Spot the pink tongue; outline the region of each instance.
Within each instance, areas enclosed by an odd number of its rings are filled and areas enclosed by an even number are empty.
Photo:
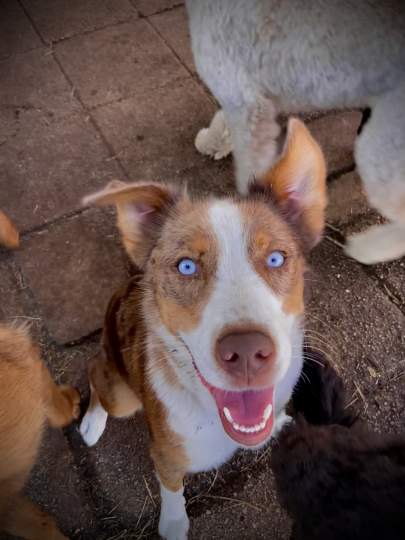
[[[218,408],[222,413],[224,406],[228,408],[235,422],[242,425],[255,425],[261,422],[263,417],[264,411],[269,404],[273,404],[273,388],[269,388],[262,390],[232,391],[226,391],[211,387],[210,390],[217,403]]]

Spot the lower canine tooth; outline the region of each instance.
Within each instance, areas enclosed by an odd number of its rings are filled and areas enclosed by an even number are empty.
[[[223,410],[224,415],[229,422],[232,423],[233,423],[233,419],[229,410],[227,407],[224,407]]]
[[[273,408],[271,404],[269,404],[265,409],[263,414],[263,418],[265,422],[269,419],[272,413],[272,410]]]

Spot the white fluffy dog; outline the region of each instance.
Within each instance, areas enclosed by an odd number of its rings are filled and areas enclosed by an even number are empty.
[[[195,140],[198,150],[219,159],[233,149],[237,174],[237,187],[242,194],[247,191],[250,178],[267,170],[277,156],[279,129],[276,116],[280,113],[337,108],[370,107],[373,113],[356,141],[355,160],[371,204],[390,221],[348,238],[346,252],[362,263],[369,264],[391,260],[405,255],[405,1],[400,0],[187,0],[193,51],[197,70],[222,107],[209,128],[200,132]]]

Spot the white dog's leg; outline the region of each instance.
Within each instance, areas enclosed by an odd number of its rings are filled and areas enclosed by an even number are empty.
[[[241,108],[226,110],[226,116],[230,129],[236,173],[236,186],[239,193],[248,194],[249,185],[255,177],[260,177],[269,171],[276,160],[278,147],[277,139],[281,130],[276,118],[276,110],[273,101],[258,97],[254,104],[247,104]]]
[[[370,264],[392,260],[405,255],[405,82],[398,88],[382,97],[378,100],[372,109],[371,118],[366,124],[356,143],[355,155],[357,166],[370,202],[391,223],[374,227],[367,231],[349,237],[347,242],[346,253],[361,263]]]
[[[83,439],[87,446],[91,446],[95,445],[101,436],[105,429],[108,416],[108,414],[102,406],[94,389],[91,386],[91,394],[90,403],[87,411],[83,418],[79,429]]]
[[[161,506],[159,524],[159,533],[161,537],[167,540],[186,540],[189,527],[189,521],[185,507],[184,491],[183,487],[177,491],[174,492],[166,488],[160,480]]]
[[[375,226],[364,232],[352,235],[348,240],[345,248],[345,252],[354,259],[364,264],[374,264],[382,262],[392,261],[405,255],[405,226],[400,224],[392,223],[388,224]]]
[[[219,160],[225,157],[231,153],[232,149],[231,139],[229,129],[228,129],[223,111],[220,109],[215,114],[208,128],[201,129],[198,133],[195,140],[195,145],[198,151],[203,154],[212,157],[216,160]]]

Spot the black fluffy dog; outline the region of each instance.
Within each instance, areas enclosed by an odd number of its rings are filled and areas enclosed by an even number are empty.
[[[293,404],[297,414],[296,421],[283,430],[275,444],[272,454],[272,465],[280,501],[293,519],[292,540],[405,540],[405,437],[379,435],[360,428],[355,417],[344,409],[344,389],[341,379],[323,357],[307,349],[303,375],[293,397]]]

